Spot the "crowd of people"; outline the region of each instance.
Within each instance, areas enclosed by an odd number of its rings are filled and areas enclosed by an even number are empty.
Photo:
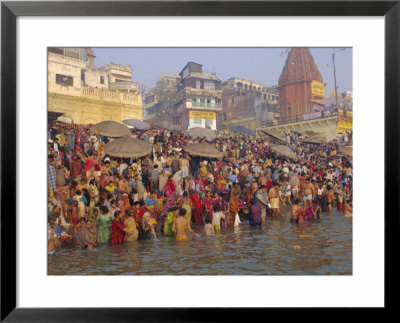
[[[278,217],[290,208],[290,220],[294,225],[319,218],[320,212],[330,213],[335,209],[347,216],[352,215],[352,164],[348,157],[338,153],[339,145],[344,143],[335,140],[321,144],[306,144],[299,139],[299,134],[294,132],[282,133],[285,143],[295,152],[299,160],[295,162],[271,150],[270,144],[277,140],[270,137],[253,138],[234,134],[218,135],[212,145],[225,154],[221,160],[188,155],[183,148],[187,144],[205,141],[205,138],[190,138],[186,132],[173,133],[162,129],[155,129],[144,131],[132,130],[132,136],[153,145],[153,154],[140,158],[115,158],[104,153],[104,146],[110,139],[94,133],[88,127],[51,123],[48,130],[48,255],[54,255],[57,246],[66,241],[72,241],[77,249],[91,249],[103,244],[121,244],[131,241],[157,239],[174,236],[176,240],[188,240],[187,232],[195,236],[201,234],[212,235],[223,229],[241,225],[241,219],[248,219],[249,225],[256,226],[265,225],[267,216]]]

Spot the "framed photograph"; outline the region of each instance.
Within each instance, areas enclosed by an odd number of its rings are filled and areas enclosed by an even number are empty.
[[[1,5],[1,254],[1,320],[7,322],[41,321],[64,322],[95,320],[101,322],[148,321],[235,321],[239,307],[246,315],[271,308],[392,308],[393,301],[388,290],[399,280],[391,272],[396,243],[390,239],[398,233],[399,102],[400,6],[398,1],[111,1],[68,2],[4,1]],[[154,134],[170,132],[162,121],[189,131],[198,127],[212,131],[224,129],[233,148],[223,148],[224,140],[217,142],[232,170],[225,182],[232,200],[236,179],[233,169],[236,161],[254,159],[262,143],[247,139],[249,154],[240,152],[240,137],[249,138],[261,129],[269,150],[263,156],[280,170],[300,156],[304,158],[316,139],[309,133],[304,137],[299,123],[313,124],[334,121],[334,144],[326,136],[323,146],[324,162],[331,163],[328,174],[322,173],[314,180],[327,182],[337,160],[345,163],[346,171],[339,170],[347,194],[354,204],[354,217],[350,219],[327,213],[312,233],[297,229],[298,213],[290,203],[288,221],[272,224],[270,218],[262,232],[236,228],[223,230],[212,250],[205,248],[205,236],[190,246],[161,241],[151,244],[153,256],[142,242],[132,249],[119,249],[112,245],[89,252],[99,241],[82,243],[78,251],[48,257],[56,251],[49,246],[49,202],[59,185],[49,189],[48,168],[58,157],[58,140],[65,141],[74,129],[106,144],[113,135],[96,128],[105,118],[134,126],[128,132],[136,140],[147,131],[136,131],[152,116],[152,85],[163,72],[157,82],[176,79],[181,88],[181,101],[174,101],[172,110],[159,109],[157,122],[153,120]],[[299,115],[295,112],[297,101],[289,93],[299,93],[301,80],[293,81],[304,65],[312,66],[315,59],[317,67],[307,84],[308,108]],[[71,217],[88,219],[92,216],[90,204],[80,209],[86,183],[73,183],[75,194],[67,202]],[[97,187],[115,195],[117,207],[110,198],[109,207],[123,209],[123,186],[112,189],[112,172],[107,175],[107,184],[101,183],[108,162],[102,158]],[[202,182],[212,186],[210,167],[218,157],[203,147],[197,152],[186,150],[190,154],[208,157]],[[88,112],[93,97],[99,98],[101,112],[61,114],[66,106],[83,105]],[[246,91],[258,98],[260,111],[251,116],[242,97]],[[279,134],[267,129],[282,124],[294,124],[283,140],[287,146],[279,148]],[[186,144],[208,144],[205,135],[194,135],[186,141],[171,131],[173,138]],[[249,60],[260,75],[260,81],[249,82],[245,72]],[[115,100],[123,101],[124,112],[118,120],[112,118]],[[351,132],[352,152],[339,148],[337,133],[344,144]],[[115,156],[129,159],[129,174],[133,178],[135,155],[120,155]],[[155,204],[149,194],[159,187],[149,180],[147,207]],[[291,148],[298,154],[293,157],[285,150],[301,137],[305,143]],[[88,158],[94,146],[89,141],[79,146]],[[282,191],[282,178],[274,179],[271,173],[272,188]],[[209,218],[206,196],[201,198],[206,208],[195,217]],[[273,220],[276,200],[273,193],[268,203]],[[178,62],[172,71],[155,67],[167,66],[173,57]],[[134,102],[141,101],[145,117],[136,113]],[[280,64],[278,76],[271,76],[270,87],[264,86],[275,68]],[[347,56],[344,64],[335,66],[341,54]],[[336,85],[336,73],[342,73],[344,81]],[[185,181],[171,179],[171,185],[186,185]],[[229,63],[226,71],[212,61]],[[307,205],[307,193],[302,196],[297,203]],[[205,262],[184,263],[195,256]],[[148,230],[141,217],[138,227]],[[59,119],[56,128],[48,119]],[[333,201],[326,199],[326,213]],[[274,235],[273,227],[286,233]],[[172,207],[165,210],[177,218]],[[130,67],[129,55],[137,60]],[[181,154],[180,173],[185,166]],[[142,55],[133,55],[134,50],[142,50]],[[167,166],[160,161],[164,176]],[[272,114],[260,114],[264,107]],[[252,164],[251,174],[259,174]],[[204,91],[216,94],[202,97]],[[164,235],[170,229],[163,224]],[[249,198],[248,205],[258,203]],[[163,154],[152,149],[154,156]]]

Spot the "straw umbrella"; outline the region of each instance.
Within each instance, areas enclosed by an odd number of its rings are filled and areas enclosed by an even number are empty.
[[[107,137],[120,137],[127,136],[131,134],[129,128],[122,124],[114,121],[104,121],[92,126],[91,129],[94,132]]]
[[[190,137],[194,139],[198,137],[202,138],[205,137],[207,141],[211,142],[217,139],[215,132],[212,130],[207,128],[195,127],[196,128],[191,128],[188,132]]]
[[[128,120],[123,120],[122,122],[127,125],[131,126],[139,130],[149,130],[151,127],[151,125],[141,120],[137,119],[126,119]]]
[[[152,145],[142,140],[135,139],[131,137],[127,136],[120,138],[116,139],[106,144],[103,149],[105,153],[111,156],[125,158],[135,158],[142,157],[148,155],[152,152]]]
[[[271,150],[273,151],[289,158],[296,162],[299,160],[297,156],[295,154],[288,146],[282,145],[277,145],[271,144],[273,145],[270,145]]]
[[[207,143],[198,143],[194,144],[190,144],[183,147],[184,150],[190,154],[194,156],[208,157],[213,158],[221,159],[224,157],[224,153],[218,150],[211,145]]]

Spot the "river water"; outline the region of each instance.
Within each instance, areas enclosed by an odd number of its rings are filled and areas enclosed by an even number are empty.
[[[48,275],[55,275],[352,275],[352,218],[345,218],[340,212],[321,213],[320,219],[300,225],[290,224],[289,210],[277,219],[268,218],[265,227],[251,227],[246,220],[237,228],[222,229],[219,234],[206,237],[202,228],[192,225],[195,232],[202,233],[198,238],[191,236],[189,241],[176,242],[174,238],[163,237],[158,240],[127,242],[121,245],[105,245],[93,250],[76,250],[70,245],[57,250],[56,256],[48,258]]]

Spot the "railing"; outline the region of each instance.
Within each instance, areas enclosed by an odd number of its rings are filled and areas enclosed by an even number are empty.
[[[261,121],[261,127],[268,127],[282,125],[299,122],[308,121],[312,121],[321,119],[325,119],[331,117],[337,116],[338,114],[337,112],[333,112],[325,113],[323,111],[321,117],[316,118],[312,119],[304,120],[303,116],[301,115],[294,116],[289,118],[282,118],[278,120],[272,121]]]
[[[133,95],[128,93],[113,91],[104,90],[96,88],[82,87],[82,96],[88,98],[112,102],[124,103],[133,104],[141,103],[141,100],[139,95]]]
[[[199,107],[216,108],[221,108],[222,106],[222,104],[214,103],[210,103],[196,102],[192,102],[192,107]]]

